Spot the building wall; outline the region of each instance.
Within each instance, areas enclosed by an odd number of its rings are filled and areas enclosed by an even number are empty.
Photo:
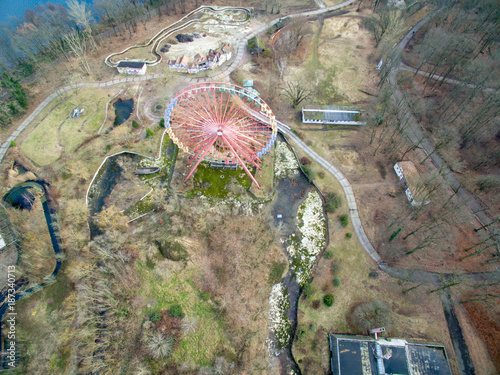
[[[141,69],[127,68],[117,68],[118,72],[121,74],[140,75],[144,75],[146,72],[146,65],[143,65],[145,66]]]

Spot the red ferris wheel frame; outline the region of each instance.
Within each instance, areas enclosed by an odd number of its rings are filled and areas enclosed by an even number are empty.
[[[255,185],[260,189],[259,185],[246,166],[247,163],[261,170],[262,156],[269,152],[276,139],[277,133],[277,126],[275,118],[270,108],[258,95],[256,91],[252,91],[235,85],[217,82],[207,82],[190,86],[176,93],[168,105],[164,117],[166,130],[170,137],[181,149],[190,154],[188,165],[195,162],[185,181],[192,175],[201,161],[208,161],[215,164],[232,165],[240,164]]]

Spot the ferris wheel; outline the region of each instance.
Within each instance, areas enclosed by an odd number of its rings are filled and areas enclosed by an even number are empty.
[[[195,163],[187,176],[185,181],[192,175],[202,160],[218,165],[240,165],[256,185],[260,187],[248,168],[247,164],[261,169],[263,155],[270,151],[277,137],[277,126],[275,118],[270,108],[259,96],[257,92],[231,84],[215,82],[206,82],[190,86],[176,93],[167,106],[164,117],[166,129],[170,137],[179,148],[190,154],[189,163]]]

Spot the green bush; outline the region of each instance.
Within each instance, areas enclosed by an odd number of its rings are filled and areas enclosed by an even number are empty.
[[[332,282],[335,287],[339,287],[341,284],[341,279],[339,277],[335,277]]]
[[[206,291],[202,291],[200,294],[200,298],[204,301],[208,301],[210,298],[210,294]]]
[[[272,58],[272,51],[270,49],[266,48],[266,50],[265,48],[261,55],[264,58]]]
[[[155,245],[156,244],[160,252],[163,257],[173,261],[184,261],[188,259],[188,254],[184,246],[180,243],[176,241],[171,241],[165,240],[163,241],[155,241]]]
[[[326,294],[323,299],[324,304],[329,307],[333,305],[334,301],[334,296],[331,294]]]
[[[154,132],[148,127],[146,127],[146,137],[152,137],[154,136]]]
[[[15,141],[11,140],[10,143],[10,147],[15,147],[16,145]]]
[[[348,216],[347,214],[344,214],[340,216],[340,220],[342,227],[346,227],[347,226],[349,221]]]
[[[311,283],[306,283],[303,287],[302,289],[304,298],[309,298],[313,293],[313,288]]]
[[[169,312],[172,317],[184,318],[185,314],[184,314],[181,306],[177,304],[174,305],[173,305],[169,308]]]
[[[327,213],[334,213],[342,204],[342,200],[341,198],[338,194],[331,192],[325,194],[326,207],[325,208]]]
[[[163,128],[165,128],[165,122],[164,118],[162,118],[159,123],[159,126]]]
[[[333,251],[332,250],[328,250],[324,252],[323,257],[326,259],[332,259],[333,255]]]
[[[135,129],[139,128],[139,124],[134,120],[132,120],[132,127]]]
[[[150,320],[151,322],[156,323],[160,321],[162,316],[161,312],[157,311],[152,314],[151,313]]]
[[[282,262],[272,262],[270,269],[269,278],[269,284],[272,285],[278,283],[281,279],[286,268],[286,263]]]
[[[352,238],[352,233],[349,232],[345,234],[345,238],[348,239]]]
[[[336,261],[333,261],[331,264],[330,269],[332,274],[334,275],[338,274],[341,270],[342,266],[340,262]]]
[[[312,169],[310,165],[304,165],[303,164],[302,169],[304,173],[308,178],[311,181],[315,179],[315,173]]]

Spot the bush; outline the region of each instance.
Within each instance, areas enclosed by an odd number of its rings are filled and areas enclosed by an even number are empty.
[[[344,214],[340,216],[340,220],[342,227],[346,227],[347,226],[349,221],[348,216],[347,214]]]
[[[332,282],[335,287],[339,287],[341,284],[341,279],[339,277],[335,277]]]
[[[200,298],[204,301],[208,301],[210,298],[210,294],[206,291],[202,291],[200,294]]]
[[[318,309],[320,306],[320,300],[318,299],[312,301],[312,306],[314,309]]]
[[[159,126],[163,128],[165,128],[165,122],[164,118],[162,118],[159,123]]]
[[[322,179],[325,177],[325,173],[323,171],[319,171],[321,172],[318,172],[318,176],[321,180]]]
[[[10,147],[15,147],[16,145],[15,141],[11,140],[10,143]]]
[[[162,316],[162,314],[161,313],[157,311],[152,314],[151,313],[150,320],[151,322],[156,323],[160,321]]]
[[[348,239],[352,238],[352,233],[349,232],[345,234],[345,238]]]
[[[281,279],[286,268],[286,264],[283,262],[272,262],[269,275],[269,284],[272,285],[278,283]]]
[[[378,279],[379,276],[377,271],[371,267],[370,266],[370,271],[368,275],[369,277],[374,279]]]
[[[308,165],[312,163],[310,159],[307,157],[305,156],[300,159],[300,163],[303,165]]]
[[[356,333],[363,334],[367,334],[370,329],[380,327],[385,327],[387,332],[392,326],[392,312],[390,308],[386,303],[379,300],[373,300],[375,301],[366,302],[356,306],[352,309],[347,319],[352,328]]]
[[[169,312],[172,317],[183,318],[184,318],[185,314],[183,313],[182,308],[180,305],[176,304],[170,307]]]
[[[331,192],[330,193],[326,193],[325,198],[326,204],[325,211],[329,213],[334,213],[338,207],[339,208],[342,204],[342,200],[341,198],[338,194]]]
[[[155,241],[158,248],[163,257],[173,261],[184,261],[188,259],[188,254],[184,246],[180,243],[176,241],[168,241],[166,240],[161,242],[159,241]]]
[[[302,169],[304,173],[308,178],[310,181],[314,180],[315,176],[315,174],[311,167],[308,165],[304,165],[303,164]]]
[[[150,137],[154,136],[154,132],[148,127],[146,127],[146,137]]]
[[[309,298],[313,293],[313,288],[311,283],[306,283],[303,287],[302,289],[304,298]]]
[[[134,120],[132,120],[132,127],[135,129],[139,128],[139,124]]]
[[[173,337],[168,335],[164,335],[160,332],[155,332],[149,341],[146,346],[150,355],[155,359],[166,358],[172,353],[174,344],[175,341]]]
[[[265,58],[272,58],[272,51],[270,49],[266,48],[261,54],[262,57]]]
[[[324,304],[329,307],[333,305],[334,301],[334,296],[331,294],[326,294],[323,299]]]
[[[326,259],[332,259],[333,255],[333,251],[332,250],[328,250],[324,252],[323,257]]]
[[[338,274],[340,271],[342,267],[341,268],[341,263],[336,261],[333,261],[330,267],[331,273],[334,275]]]

